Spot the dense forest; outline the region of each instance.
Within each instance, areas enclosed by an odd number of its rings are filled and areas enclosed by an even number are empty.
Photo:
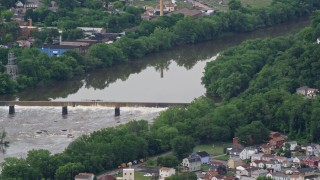
[[[270,6],[262,8],[254,8],[237,6],[230,11],[217,13],[211,16],[195,19],[178,15],[160,17],[154,21],[146,21],[141,23],[137,30],[121,38],[112,44],[96,44],[90,47],[87,56],[82,56],[75,52],[67,52],[61,57],[49,57],[38,52],[37,49],[14,49],[21,71],[16,81],[10,79],[6,73],[4,66],[7,62],[7,49],[0,49],[0,80],[3,84],[0,88],[0,94],[12,93],[41,84],[45,84],[51,81],[69,79],[83,74],[87,71],[98,68],[111,66],[115,64],[122,63],[139,58],[147,54],[156,52],[167,49],[182,44],[194,43],[214,39],[229,34],[247,32],[271,26],[303,16],[309,15],[314,10],[319,7],[319,2],[315,1],[285,0],[278,0],[273,2]],[[46,31],[47,36],[38,33],[36,36],[43,41],[49,41],[51,36],[57,33],[49,30]],[[77,34],[71,27],[64,36],[67,38],[72,34]],[[75,7],[62,6],[71,10],[79,8],[83,8],[81,4]],[[133,8],[130,12],[138,13]],[[128,12],[132,7],[127,7]],[[56,1],[60,3],[67,1]]]
[[[127,124],[112,128],[103,129],[80,137],[70,144],[63,153],[52,155],[47,150],[33,150],[29,152],[27,158],[7,158],[3,164],[2,177],[6,179],[24,178],[31,179],[41,178],[70,179],[77,173],[81,171],[99,173],[105,170],[116,168],[119,164],[173,150],[175,156],[180,160],[192,151],[195,144],[202,144],[225,141],[230,141],[234,136],[238,136],[241,142],[246,145],[265,142],[269,131],[279,131],[300,142],[320,142],[320,101],[318,97],[310,99],[295,93],[295,88],[305,85],[319,89],[318,61],[320,54],[320,45],[315,43],[319,33],[320,12],[316,11],[313,16],[312,24],[296,35],[292,36],[269,39],[260,39],[247,41],[236,47],[231,48],[222,53],[215,61],[208,63],[204,73],[203,81],[210,95],[224,97],[224,102],[217,107],[211,99],[204,97],[196,99],[186,107],[174,107],[162,112],[155,120],[150,129],[146,121],[132,121]],[[166,160],[162,159],[158,161],[162,164]]]

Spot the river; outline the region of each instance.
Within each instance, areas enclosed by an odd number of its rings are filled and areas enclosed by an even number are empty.
[[[307,25],[309,21],[306,18],[301,20],[281,25],[276,27],[250,33],[236,35],[193,45],[180,46],[171,50],[150,55],[136,61],[106,69],[102,69],[91,73],[84,77],[79,77],[69,81],[60,82],[46,87],[41,87],[13,95],[7,96],[1,96],[0,100],[39,100],[66,101],[73,100],[77,101],[88,100],[122,101],[143,102],[190,102],[195,98],[205,94],[205,90],[201,82],[201,80],[206,62],[214,60],[218,54],[227,48],[238,44],[247,39],[273,37],[293,33],[298,31]],[[114,117],[114,108],[90,107],[75,107],[69,108],[69,113],[66,117],[61,115],[61,107],[21,107],[17,106],[15,116],[8,115],[8,107],[0,107],[0,129],[7,131],[7,138],[10,142],[10,147],[6,149],[6,153],[0,156],[0,162],[6,157],[25,157],[28,150],[41,148],[50,150],[53,153],[62,152],[72,140],[83,134],[87,134],[102,128],[115,126],[129,121],[133,119],[145,119],[151,124],[153,120],[165,108],[121,108],[121,117]]]
[[[0,96],[0,100],[19,100],[38,101],[42,100],[61,101],[72,101],[97,100],[123,102],[179,102],[186,103],[190,102],[195,98],[205,94],[205,89],[201,82],[201,78],[203,75],[204,68],[207,62],[215,59],[218,53],[229,47],[236,45],[247,39],[272,37],[294,33],[300,30],[309,23],[309,19],[300,19],[300,20],[284,24],[274,27],[250,33],[240,34],[198,44],[182,46],[166,51],[150,55],[130,63],[118,65],[110,68],[98,70],[90,73],[84,77],[79,77],[69,81],[58,82],[48,86],[29,90],[14,95],[4,96]]]

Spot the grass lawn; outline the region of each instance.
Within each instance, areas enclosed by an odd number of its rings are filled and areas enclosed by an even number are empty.
[[[248,5],[252,7],[258,8],[267,6],[271,4],[272,0],[240,0],[242,4],[243,7],[247,7]],[[218,9],[221,11],[227,11],[229,10],[228,5],[229,0],[224,0],[222,5],[218,3],[223,0],[201,0],[199,0],[205,3],[209,4]]]
[[[213,144],[209,144],[207,145],[197,145],[193,150],[193,152],[204,151],[205,151],[211,155],[212,156],[214,156],[224,154],[223,150],[223,146],[220,144],[214,144],[214,148],[213,149]]]
[[[228,155],[224,155],[224,156],[213,158],[217,160],[228,161],[229,160],[229,156]]]
[[[204,172],[208,171],[209,167],[209,165],[207,164],[202,164],[201,167],[201,171],[206,171]]]
[[[135,177],[135,179],[140,180],[151,180],[151,177],[143,176],[147,173],[135,171],[135,175],[134,173]]]
[[[143,176],[147,173],[135,171],[134,174],[135,179],[140,180],[151,180],[151,177]],[[113,176],[116,177],[123,177],[123,175],[121,172],[120,174]]]
[[[260,8],[258,7],[263,7],[267,6],[271,4],[272,0],[241,0],[242,6],[246,7],[247,5],[251,5],[249,6]]]

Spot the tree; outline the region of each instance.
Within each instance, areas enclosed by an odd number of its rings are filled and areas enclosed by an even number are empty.
[[[159,157],[157,159],[157,164],[158,166],[171,167],[173,168],[177,166],[179,163],[180,162],[177,157],[172,155],[167,155],[169,156]]]
[[[242,7],[241,2],[240,0],[233,0],[229,1],[228,5],[230,10],[238,10]]]
[[[27,156],[26,160],[30,166],[36,169],[36,171],[40,173],[42,178],[43,176],[45,179],[54,178],[54,176],[56,168],[56,164],[53,163],[52,158],[50,155],[50,153],[48,150],[44,150],[40,149],[41,150],[33,150],[29,151]]]
[[[251,145],[261,143],[263,143],[267,141],[269,137],[269,130],[260,122],[262,121],[254,121],[249,124],[244,126],[239,127],[236,131],[236,135],[239,139],[240,142],[245,145]]]
[[[178,136],[171,141],[173,152],[179,160],[180,160],[188,156],[193,150],[193,149],[195,146],[194,140],[191,137],[187,136]]]
[[[59,167],[56,172],[55,174],[55,178],[58,180],[71,180],[75,178],[73,177],[85,169],[85,167],[80,163],[68,163],[64,165]]]
[[[5,179],[13,178],[18,179],[36,179],[40,176],[39,172],[38,172],[25,161],[27,160],[20,158],[15,158],[11,157],[9,158],[5,158],[5,161],[1,164],[2,170],[1,176]]]
[[[0,148],[3,152],[3,154],[8,146],[9,148],[9,141],[5,141],[6,135],[7,133],[3,130],[0,134]]]

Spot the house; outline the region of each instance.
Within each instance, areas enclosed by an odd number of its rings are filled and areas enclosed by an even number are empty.
[[[278,137],[281,137],[282,136],[281,133],[277,132],[270,132],[269,137],[271,139]]]
[[[232,176],[219,175],[216,171],[212,171],[210,170],[205,174],[203,179],[206,180],[234,180],[234,177]]]
[[[251,162],[250,165],[250,166],[255,167],[260,167],[258,168],[262,169],[267,166],[265,165],[266,161],[260,160],[259,160],[255,160]]]
[[[264,177],[270,172],[267,170],[263,169],[259,169],[251,172],[251,177],[255,178],[256,179],[259,177]]]
[[[281,148],[282,147],[284,142],[285,142],[286,139],[282,136],[278,136],[280,137],[275,137],[269,140],[269,143],[272,147],[277,148]]]
[[[263,153],[259,153],[257,154],[252,154],[251,157],[251,161],[258,160],[262,160],[262,158],[264,154]]]
[[[23,8],[24,6],[24,5],[21,1],[17,1],[15,4],[16,8]]]
[[[94,178],[94,174],[90,173],[79,173],[79,174],[75,176],[75,180],[93,180]]]
[[[203,164],[208,164],[210,161],[210,156],[206,151],[203,151],[195,153],[200,157],[202,165]]]
[[[257,149],[255,148],[247,147],[243,149],[243,150],[239,155],[240,159],[244,160],[247,159],[251,159],[251,156],[256,153],[257,153]]]
[[[296,93],[304,95],[306,97],[311,98],[315,97],[318,92],[319,92],[318,89],[310,88],[308,86],[304,86],[296,89]]]
[[[238,157],[233,156],[231,157],[230,158],[227,163],[227,166],[230,168],[235,169],[237,167],[242,165],[243,163],[243,161]]]
[[[290,176],[290,180],[304,180],[305,179],[303,174],[291,174],[293,175],[288,175]]]
[[[290,180],[290,176],[285,174],[281,172],[277,172],[270,174],[270,173],[266,175],[266,177],[270,177],[274,180]]]
[[[263,153],[266,154],[272,154],[272,146],[268,144],[264,144],[260,146]]]
[[[123,169],[123,178],[121,179],[126,180],[134,180],[134,169],[130,168],[126,168],[128,169]]]
[[[219,175],[217,171],[209,170],[209,172],[208,170],[204,176],[204,180],[211,180],[215,177]]]
[[[251,166],[247,167],[243,166],[238,166],[237,168],[236,166],[236,171],[237,177],[242,176],[246,176],[251,177],[251,173],[259,169],[258,167],[249,167]]]
[[[284,161],[288,161],[288,158],[281,156],[275,156],[274,159],[281,163],[286,162]]]
[[[274,159],[275,155],[269,154],[265,154],[262,156],[262,160],[265,161],[269,161],[273,159]]]
[[[168,12],[172,12],[175,11],[177,6],[175,6],[177,5],[170,2],[165,2],[164,5],[164,11]]]
[[[296,141],[289,141],[291,142],[287,142],[284,144],[289,144],[290,146],[290,150],[293,151],[295,150],[298,145]]]
[[[244,148],[242,147],[232,146],[234,147],[230,148],[232,149],[227,151],[230,156],[239,156],[241,152],[242,152]]]
[[[38,27],[32,26],[32,23],[30,27],[30,23],[29,26],[20,26],[21,31],[21,35],[26,37],[30,37],[31,36],[31,32],[33,31],[37,31],[38,29]]]
[[[36,9],[44,6],[43,5],[39,0],[26,0],[24,6],[25,9]]]
[[[192,155],[187,158],[184,158],[182,162],[182,166],[187,169],[184,171],[190,172],[197,171],[201,170],[201,160],[199,156],[196,156]]]
[[[174,168],[161,167],[159,170],[159,172],[160,180],[167,178],[165,177],[169,177],[171,176],[176,174],[174,173],[176,173]]]
[[[85,35],[89,35],[88,36],[99,33],[106,33],[106,32],[104,28],[90,27],[77,27],[77,29],[79,29],[83,31]]]
[[[293,163],[298,164],[302,164],[305,158],[308,158],[305,156],[296,156],[298,157],[294,157],[292,161]]]
[[[26,47],[30,47],[31,45],[31,43],[29,41],[25,40],[19,40],[15,42],[17,43],[19,47],[23,48]]]
[[[277,171],[281,171],[281,164],[276,160],[269,160],[271,161],[267,161],[266,164],[266,168],[269,169],[273,170],[273,172]]]
[[[320,158],[319,158],[315,156],[309,156],[307,157],[303,160],[304,164],[305,164],[311,167],[318,167],[318,163],[319,165]]]
[[[196,10],[194,9],[190,10],[186,8],[185,8],[178,10],[171,13],[168,15],[175,14],[182,14],[186,17],[190,16],[191,17],[194,19],[198,18],[203,16],[203,14],[200,10]]]
[[[281,167],[288,168],[292,166],[292,163],[288,160],[286,161],[284,161],[280,164],[283,166]]]
[[[303,168],[297,169],[298,173],[302,174],[306,177],[315,175],[315,170],[314,169],[309,167],[310,168]]]
[[[53,12],[57,12],[57,11],[59,8],[57,3],[55,2],[57,1],[51,1],[50,5],[51,3],[51,6],[47,9]]]
[[[320,150],[320,145],[316,144],[311,144],[307,146],[306,149],[306,155],[308,156],[312,156],[318,154]]]

